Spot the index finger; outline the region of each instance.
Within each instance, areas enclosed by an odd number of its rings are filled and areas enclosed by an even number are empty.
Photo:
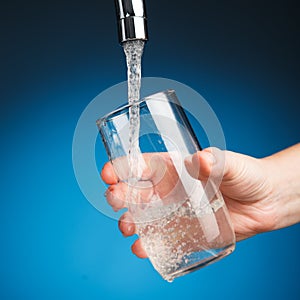
[[[101,172],[101,176],[104,182],[107,184],[112,185],[110,184],[115,184],[119,181],[118,176],[117,176],[111,163],[112,162],[107,162],[103,167],[102,171]]]

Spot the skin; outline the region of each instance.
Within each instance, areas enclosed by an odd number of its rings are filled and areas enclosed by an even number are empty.
[[[260,233],[271,231],[290,226],[300,222],[300,143],[289,148],[270,156],[260,159],[229,151],[222,151],[216,148],[208,148],[198,152],[185,161],[185,166],[191,176],[205,182],[208,178],[221,183],[219,188],[222,193],[230,214],[237,240],[238,241],[248,238]],[[155,189],[163,194],[168,192],[173,188],[176,177],[169,166],[167,157],[163,155],[151,161],[151,157],[145,158],[149,172],[144,175],[156,179]],[[115,173],[111,163],[105,163],[101,175],[104,182],[110,185],[106,193],[108,202],[112,207],[116,211],[126,206],[126,199],[127,187]],[[119,220],[119,228],[124,236],[130,236],[136,234],[135,225],[130,214],[126,212]],[[132,246],[132,252],[140,258],[147,258],[146,254],[138,238]],[[163,166],[157,171],[157,165]],[[159,159],[159,164],[155,164]]]

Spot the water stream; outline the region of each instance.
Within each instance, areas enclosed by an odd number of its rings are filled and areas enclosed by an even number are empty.
[[[128,85],[128,103],[131,105],[129,111],[129,120],[130,124],[129,131],[129,149],[128,154],[129,176],[129,189],[127,197],[127,201],[138,203],[138,198],[137,200],[138,195],[133,187],[137,184],[142,174],[141,162],[139,146],[140,115],[138,102],[140,99],[141,75],[141,63],[144,46],[145,41],[141,40],[135,40],[131,41],[128,41],[123,44],[124,51],[126,56],[127,67]]]

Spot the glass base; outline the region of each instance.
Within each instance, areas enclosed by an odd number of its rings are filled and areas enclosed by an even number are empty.
[[[222,248],[216,249],[211,249],[208,251],[203,251],[197,252],[192,254],[187,258],[190,263],[185,268],[184,266],[178,270],[173,273],[169,274],[163,278],[169,282],[171,282],[176,278],[188,274],[206,266],[221,259],[226,256],[230,254],[234,251],[235,247],[235,243],[230,245]]]

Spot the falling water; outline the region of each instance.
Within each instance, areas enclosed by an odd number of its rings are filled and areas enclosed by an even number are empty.
[[[143,52],[145,42],[142,40],[131,40],[133,41],[128,41],[123,44],[124,50],[126,56],[128,77],[128,101],[130,106],[129,113],[129,119],[130,123],[129,132],[129,149],[128,153],[129,173],[129,187],[128,198],[130,197],[130,202],[137,201],[136,196],[138,195],[134,195],[134,190],[133,188],[138,181],[141,175],[141,163],[139,145],[140,116],[139,106],[138,102],[140,99],[141,75],[141,60]]]

